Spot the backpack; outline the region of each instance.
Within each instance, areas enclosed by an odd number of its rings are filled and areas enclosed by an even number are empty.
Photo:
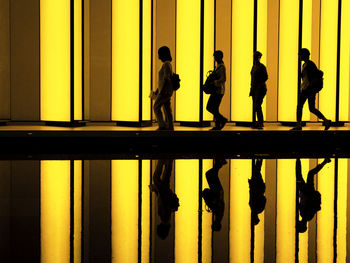
[[[322,70],[317,69],[317,71],[315,73],[314,77],[312,81],[312,90],[316,93],[317,93],[322,90],[323,86],[323,74],[324,74]]]
[[[173,91],[177,91],[180,87],[180,79],[178,74],[174,73],[173,73],[170,79],[171,79],[171,80]]]

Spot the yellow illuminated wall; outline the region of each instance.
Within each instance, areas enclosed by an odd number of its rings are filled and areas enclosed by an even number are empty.
[[[341,14],[341,32],[340,55],[340,70],[339,74],[340,78],[339,89],[339,121],[349,121],[349,106],[350,72],[350,34],[348,33],[350,25],[350,15],[349,17],[350,9],[350,1],[342,1]]]
[[[179,209],[175,214],[175,263],[190,263],[198,261],[198,210],[199,198],[198,200],[199,192],[199,160],[175,160],[175,191],[179,199],[180,205]]]
[[[278,121],[296,121],[297,91],[298,93],[298,52],[299,30],[299,1],[281,0],[280,3],[280,17],[279,40],[279,60],[278,83]]]
[[[70,161],[41,161],[41,168],[41,233],[41,262],[45,263],[60,262],[70,262]]]
[[[112,262],[138,262],[138,183],[139,169],[138,160],[112,160],[112,171],[111,169],[112,181],[111,215],[112,227]]]
[[[82,255],[81,253],[82,249],[81,245],[82,239],[82,234],[81,236],[82,230],[82,161],[77,160],[79,161],[74,161],[74,263],[80,263],[81,261]]]
[[[175,116],[177,121],[199,121],[200,109],[200,71],[202,70],[200,67],[200,55],[201,7],[201,1],[199,0],[192,1],[184,0],[176,0],[176,7],[176,70],[181,79],[181,89],[176,94],[176,99]]]
[[[250,262],[250,257],[251,237],[250,233],[251,225],[251,210],[249,204],[249,187],[248,180],[251,176],[252,172],[252,160],[239,160],[231,159],[230,190],[230,227],[229,234],[230,262],[241,263]]]
[[[203,45],[204,45],[203,50],[204,50],[203,55],[203,84],[206,79],[206,75],[209,70],[213,70],[214,66],[214,60],[213,56],[215,43],[214,44],[215,38],[214,18],[215,4],[215,0],[205,0],[204,3],[204,27],[203,36],[204,40]],[[206,109],[207,102],[210,96],[204,93],[203,94],[203,120],[210,121],[208,120],[213,120],[213,116]],[[226,57],[224,53],[224,62]],[[229,61],[227,59],[227,64]]]
[[[263,263],[264,261],[264,241],[265,217],[265,213],[263,210],[263,212],[259,214],[259,216],[260,222],[255,226],[254,251],[254,262],[259,263]],[[264,181],[265,183],[265,161],[264,161],[261,168],[261,174]]]
[[[296,208],[296,188],[295,165],[295,159],[279,159],[277,162],[277,206],[276,229],[276,262],[294,262],[295,254],[295,222],[296,214],[295,216]]]
[[[71,121],[71,111],[74,111],[74,120],[82,120],[82,8],[82,4],[81,0],[41,0],[40,4],[40,92],[41,120],[48,121]],[[71,109],[71,78],[74,78],[74,109]],[[71,47],[71,23],[74,23],[74,47]],[[70,9],[71,1],[74,1],[74,21],[71,21],[71,10]],[[72,64],[71,48],[74,50],[74,63]],[[74,73],[71,77],[71,66],[74,66]]]
[[[140,0],[113,0],[112,3],[112,120],[119,121],[140,121],[140,117],[150,121],[150,103],[149,94],[151,90],[151,28],[152,24],[151,17],[151,6],[152,0],[143,1],[142,25],[142,29],[140,27]],[[142,65],[140,65],[140,31],[142,30]],[[140,85],[142,85],[142,105],[139,105]],[[142,107],[142,116],[139,116],[139,107]],[[142,83],[140,83],[140,71],[142,71]]]
[[[326,118],[330,119],[335,120],[336,114],[336,86],[337,64],[337,56],[338,16],[338,0],[321,0],[321,18],[320,41],[320,68],[324,73],[324,83],[322,91],[319,94],[319,108]]]
[[[202,197],[202,262],[205,263],[211,263],[212,261],[212,231],[211,227],[212,221],[212,213],[211,213],[205,210],[206,206],[204,199]],[[213,167],[213,161],[211,160],[203,160],[202,181],[203,182],[202,186],[202,190],[209,187],[206,177],[205,173],[210,169]]]
[[[334,159],[332,159],[332,162],[328,164],[319,172],[317,177],[318,181],[318,190],[321,195],[321,210],[317,214],[317,254],[318,262],[332,262],[334,254],[333,251],[334,218]]]
[[[348,159],[338,159],[338,185],[337,208],[337,262],[346,262],[347,255],[346,250],[347,252],[347,237],[346,239],[347,231],[347,203],[348,197],[347,199],[348,171],[349,173],[348,166]]]
[[[151,207],[150,198],[150,191],[149,187],[150,183],[150,178],[151,160],[142,160],[142,185],[141,189],[142,193],[141,200],[142,200],[141,205],[142,205],[141,209],[141,263],[148,263],[150,256],[150,223],[151,225],[150,218],[150,205]]]
[[[254,29],[254,0],[232,0],[232,41],[231,64],[231,119],[234,121],[252,121],[252,104],[250,96],[249,98],[250,82],[250,73],[253,63],[253,51]]]

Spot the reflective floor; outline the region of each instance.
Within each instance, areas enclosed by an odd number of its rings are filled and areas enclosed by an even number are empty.
[[[350,171],[349,158],[291,159],[263,159],[258,157],[253,159],[170,159],[58,160],[28,160],[0,161],[0,242],[1,262],[162,262],[236,262],[349,262],[350,248],[349,223],[350,213],[348,197],[350,186],[348,179]]]

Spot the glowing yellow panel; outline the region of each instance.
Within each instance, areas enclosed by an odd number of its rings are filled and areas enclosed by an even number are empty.
[[[175,214],[175,263],[192,263],[198,261],[198,206],[199,202],[198,198],[199,194],[199,160],[175,160],[175,191],[179,199],[180,205],[179,209]]]
[[[231,162],[230,187],[230,229],[229,234],[230,254],[229,256],[230,262],[241,263],[250,262],[250,242],[251,214],[251,210],[249,204],[249,187],[248,180],[251,176],[252,172],[252,160],[240,160],[232,159]]]
[[[333,243],[334,221],[334,159],[332,159],[332,162],[326,165],[318,174],[318,190],[321,195],[321,210],[317,212],[317,258],[319,263],[326,262],[333,262]]]
[[[299,253],[298,251],[299,261],[301,263],[308,263],[308,230],[307,228],[306,232],[302,233],[299,234]],[[310,161],[309,159],[301,159],[302,173],[305,182],[307,182],[307,176],[309,171],[309,167]],[[302,218],[299,214],[299,220],[303,219]],[[312,219],[315,220],[315,219],[316,218]],[[309,227],[309,226],[310,225],[306,226]]]
[[[41,216],[40,220],[41,228],[41,263],[70,262],[70,161],[41,161]]]
[[[319,108],[322,113],[329,119],[335,120],[336,112],[336,86],[337,64],[337,41],[338,19],[338,1],[336,0],[328,1],[330,0],[321,0],[321,18],[320,41],[320,68],[324,73],[324,83],[322,91],[319,94]]]
[[[143,0],[142,3],[143,7],[143,11],[142,18],[143,19],[142,23],[142,120],[151,120],[151,101],[149,96],[151,89],[151,69],[152,57],[151,59],[152,47],[151,45],[152,41],[152,0]]]
[[[74,0],[74,120],[82,120],[82,49],[83,45],[82,40],[82,0]]]
[[[81,247],[82,235],[81,237],[82,229],[82,161],[74,161],[74,263],[80,263],[81,261],[82,254],[81,253],[82,249]]]
[[[200,99],[200,71],[202,70],[200,67],[200,35],[201,27],[200,23],[201,15],[201,1],[176,0],[176,11],[177,15],[176,24],[176,70],[181,79],[181,90],[178,91],[176,95],[176,100],[175,115],[177,121],[199,121]]]
[[[71,67],[70,16],[70,0],[41,0],[40,3],[40,89],[41,120],[48,121],[71,121],[70,95],[71,89],[71,77],[70,73]]]
[[[264,211],[258,215],[260,220],[259,224],[255,226],[254,253],[254,262],[259,263],[263,263],[264,261],[264,237],[265,219],[264,215]],[[264,181],[265,183],[265,161],[264,161],[261,168],[261,174]]]
[[[204,29],[203,31],[204,35],[204,39],[203,46],[204,44],[203,59],[203,84],[206,78],[206,75],[209,70],[213,70],[214,66],[214,60],[213,56],[214,50],[215,33],[214,22],[215,0],[205,0],[204,3]],[[207,102],[210,96],[204,93],[203,94],[203,120],[208,121],[213,120],[213,116],[206,109]]]
[[[150,160],[142,160],[142,192],[141,201],[142,199],[141,206],[142,204],[141,211],[141,263],[149,263],[150,254],[149,256],[150,250],[150,208],[151,205],[150,200],[150,191],[149,187],[150,183],[150,167],[151,163]]]
[[[206,205],[204,200],[202,197],[202,263],[211,263],[212,257],[212,231],[211,227],[212,223],[212,213],[209,212],[205,209]],[[211,160],[203,160],[202,181],[202,190],[209,187],[206,177],[205,173],[210,169],[213,167],[213,161]]]
[[[340,73],[339,94],[340,94],[339,99],[339,121],[349,121],[349,106],[350,72],[350,36],[348,32],[350,25],[350,15],[349,17],[350,9],[350,1],[342,1],[341,27],[340,60],[340,70],[339,75]]]
[[[267,0],[260,0],[257,3],[257,50],[261,52],[263,55],[261,59],[261,63],[263,63],[266,67],[267,49]],[[263,110],[264,116],[266,116],[266,97],[263,102],[262,108]],[[269,70],[267,67],[267,71]]]
[[[253,61],[253,50],[254,28],[254,0],[232,0],[232,42],[231,65],[231,117],[233,121],[252,121],[252,102],[249,96],[250,84],[251,78],[250,73]]]
[[[295,228],[296,186],[296,180],[294,166],[295,168],[295,160],[283,159],[278,159],[277,162],[277,205],[276,228],[276,262],[294,262],[295,254]]]
[[[140,68],[140,0],[129,0],[125,1],[121,0],[113,0],[112,3],[112,120],[121,121],[139,121],[139,92],[140,80],[139,76]]]
[[[278,86],[278,121],[295,121],[296,119],[297,96],[298,88],[298,50],[299,28],[299,1],[281,0],[280,3],[280,13],[279,46],[279,63]]]
[[[303,9],[302,18],[302,48],[307,48],[310,52],[312,54],[311,44],[312,36],[312,0],[303,0],[303,6],[302,11]],[[303,116],[302,120],[307,121],[311,120],[310,119],[310,113],[308,109],[308,107],[304,107],[303,112]]]
[[[139,173],[138,171],[139,167],[138,160],[112,160],[112,165],[111,169],[112,179],[111,215],[112,225],[112,263],[121,262],[135,263],[138,262],[138,179]]]
[[[349,174],[348,165],[348,159],[338,159],[338,187],[337,206],[338,204],[337,211],[337,262],[346,262],[347,255],[346,250],[347,252],[347,237],[346,239],[347,231],[347,198],[348,172]]]

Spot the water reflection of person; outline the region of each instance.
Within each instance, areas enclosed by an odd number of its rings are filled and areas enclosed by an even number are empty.
[[[202,191],[202,196],[204,200],[207,207],[209,208],[208,211],[213,213],[213,221],[211,226],[213,231],[220,231],[222,226],[221,225],[222,217],[223,219],[225,205],[224,200],[224,193],[223,188],[219,179],[218,174],[223,165],[227,164],[227,161],[224,159],[215,159],[213,164],[213,168],[209,169],[206,173],[206,177],[209,187]]]
[[[255,160],[253,159],[252,175],[250,179],[248,179],[249,185],[249,192],[250,196],[249,201],[249,205],[251,209],[251,217],[252,223],[253,225],[257,225],[260,221],[258,214],[262,213],[265,208],[266,203],[265,190],[266,187],[263,179],[261,173],[261,169],[263,160],[261,159],[257,159]]]
[[[157,227],[157,234],[160,238],[164,240],[168,236],[171,225],[171,213],[177,211],[179,206],[179,200],[177,196],[170,188],[170,176],[171,178],[173,159],[161,159],[157,161],[156,168],[153,175],[153,184],[150,185],[150,190],[156,193],[157,197],[158,205],[158,214],[160,218],[161,222]],[[162,170],[164,166],[164,171]]]
[[[321,194],[315,190],[314,180],[314,176],[328,163],[332,161],[328,158],[324,159],[322,163],[318,164],[315,168],[311,169],[308,173],[306,183],[303,178],[301,170],[301,162],[299,158],[296,161],[296,168],[297,190],[298,197],[299,202],[297,206],[298,211],[302,219],[298,221],[296,226],[299,233],[304,233],[307,229],[307,222],[310,221],[321,208]]]

